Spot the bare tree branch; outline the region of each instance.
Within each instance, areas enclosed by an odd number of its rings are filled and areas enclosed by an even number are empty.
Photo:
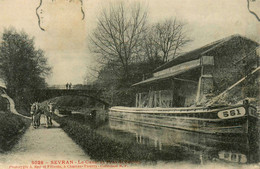
[[[166,62],[170,59],[175,57],[178,53],[178,51],[182,49],[190,40],[187,37],[184,31],[184,24],[180,22],[175,19],[168,19],[163,22],[156,23],[153,27],[154,35],[154,42],[159,48],[162,53],[162,59],[165,63]]]
[[[121,3],[119,4],[110,6],[109,10],[103,9],[102,13],[98,18],[98,24],[95,30],[92,34],[90,38],[90,49],[93,53],[97,54],[98,57],[102,58],[102,64],[108,64],[120,66],[123,71],[123,78],[127,79],[129,75],[129,66],[135,57],[138,55],[136,51],[141,47],[137,47],[139,41],[141,41],[141,37],[145,30],[146,24],[147,13],[141,8],[140,4],[132,4],[126,7],[126,3]]]

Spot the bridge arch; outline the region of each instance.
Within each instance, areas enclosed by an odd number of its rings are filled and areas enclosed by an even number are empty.
[[[34,96],[36,101],[42,102],[49,99],[61,96],[82,96],[91,98],[105,105],[106,109],[107,107],[108,109],[109,105],[105,100],[104,102],[102,95],[103,97],[103,90],[96,90],[90,89],[92,90],[86,89],[40,89],[36,91]]]

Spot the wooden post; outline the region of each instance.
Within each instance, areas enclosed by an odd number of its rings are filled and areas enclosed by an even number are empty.
[[[201,84],[201,78],[200,76],[197,90],[196,101],[196,103],[198,103],[200,98]],[[203,65],[201,68],[201,77],[203,74]]]
[[[157,91],[154,91],[154,103],[153,107],[157,107]]]
[[[161,90],[159,92],[159,107],[162,107],[162,103]]]
[[[149,90],[148,99],[148,107],[153,107],[153,91]]]
[[[154,145],[156,149],[157,147],[157,138],[154,139]]]
[[[213,69],[212,68],[214,65],[214,57],[212,56],[202,56],[200,59],[201,64],[200,62],[202,68],[201,69],[201,76],[200,76],[197,90],[196,103],[198,105],[206,102],[208,98],[205,98],[212,92],[213,86],[213,78],[212,74]]]
[[[136,102],[135,107],[138,107],[138,93],[136,93]]]
[[[175,87],[176,85],[174,79],[172,79],[172,101],[171,105],[172,107],[176,106],[174,101],[175,99],[175,93],[176,95]]]
[[[169,106],[172,107],[173,107],[172,102],[173,104],[173,91],[170,91],[171,95],[170,96],[170,101]]]
[[[141,100],[142,102],[141,98],[141,95],[143,94],[139,93],[139,107],[143,106],[142,105]]]

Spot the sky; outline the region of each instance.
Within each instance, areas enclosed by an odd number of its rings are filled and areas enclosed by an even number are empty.
[[[45,31],[41,30],[38,24],[38,20],[35,9],[39,6],[40,0],[0,0],[0,34],[5,28],[14,27],[18,30],[23,30],[31,36],[35,37],[35,46],[44,50],[49,64],[52,68],[52,75],[47,78],[48,85],[61,84],[65,84],[70,81],[73,84],[81,84],[85,82],[84,78],[89,71],[89,67],[96,67],[95,56],[88,50],[88,37],[95,28],[98,16],[103,8],[107,8],[111,4],[120,2],[120,0],[83,0],[83,5],[77,0],[42,0],[42,4],[38,11],[39,16],[41,19],[41,26]],[[186,32],[193,41],[189,45],[185,47],[184,52],[197,48],[219,39],[235,34],[239,34],[249,38],[260,43],[260,23],[254,15],[250,14],[247,8],[247,0],[168,0],[123,0],[128,3],[135,1],[139,2],[149,10],[149,23],[157,22],[169,18],[176,18],[186,23]],[[257,0],[251,7],[255,9],[260,9],[260,0]],[[81,10],[81,5],[84,12],[84,16]]]

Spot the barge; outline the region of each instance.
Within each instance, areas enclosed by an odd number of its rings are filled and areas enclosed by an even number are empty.
[[[126,121],[156,126],[173,128],[197,132],[215,134],[246,134],[253,133],[257,132],[257,126],[258,116],[256,108],[246,103],[239,105],[215,108],[213,107],[204,108],[206,107],[173,108],[145,108],[123,107],[112,107],[109,112],[109,118]]]
[[[259,101],[259,86],[260,80],[259,72],[260,68],[259,57],[259,44],[247,38],[237,35],[233,35],[189,52],[182,54],[154,70],[149,77],[131,86],[135,88],[136,94],[135,107],[111,107],[109,113],[109,118],[122,120],[151,125],[174,128],[191,131],[215,134],[242,134],[257,133],[257,126],[259,115],[256,108],[249,103],[245,98],[253,98]],[[238,104],[240,100],[246,100],[242,103]]]

